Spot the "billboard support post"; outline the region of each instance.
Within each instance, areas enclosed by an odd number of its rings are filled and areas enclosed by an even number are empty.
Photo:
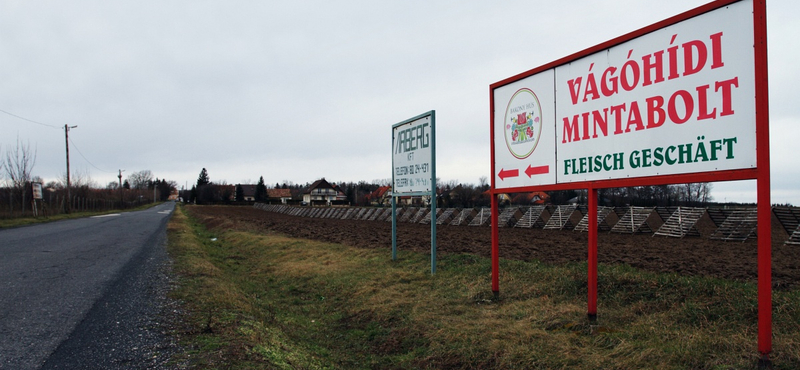
[[[598,239],[597,210],[597,190],[591,186],[587,190],[588,196],[588,251],[587,266],[588,298],[588,318],[595,321],[597,317],[597,244]]]
[[[762,362],[769,362],[769,355],[772,349],[772,314],[771,255],[772,242],[771,221],[770,170],[769,141],[769,116],[767,50],[766,0],[755,0],[753,15],[754,19],[755,37],[754,41],[756,92],[755,90],[756,111],[757,166],[758,170],[757,185],[757,204],[758,266],[758,349],[762,356]]]
[[[396,208],[397,210],[396,203],[396,197],[392,193],[391,197],[392,227],[392,260],[395,261],[397,260],[397,229]]]
[[[436,274],[436,259],[437,246],[436,242],[437,226],[437,192],[436,169],[436,158],[435,135],[435,112],[432,110],[431,115],[432,127],[430,132],[431,148],[431,175],[430,179],[431,183],[431,273]]]
[[[499,298],[499,228],[498,223],[499,215],[497,195],[495,194],[490,194],[491,204],[491,214],[490,218],[491,234],[491,240],[492,244],[491,249],[491,256],[492,272],[491,276],[492,284],[492,289],[495,299]]]
[[[436,207],[435,134],[435,111],[433,110],[396,124],[392,126],[392,261],[397,259],[397,227],[396,198],[400,196],[428,196],[430,200],[431,214],[431,273],[435,275],[436,267]]]

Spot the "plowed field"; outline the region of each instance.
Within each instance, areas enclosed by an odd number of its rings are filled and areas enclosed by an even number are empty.
[[[606,264],[623,263],[642,269],[657,272],[673,272],[685,275],[699,275],[730,279],[755,281],[757,277],[757,248],[755,239],[744,242],[720,242],[703,237],[671,238],[640,234],[635,235],[600,232],[598,243],[598,262]],[[310,218],[291,216],[243,206],[189,206],[187,211],[209,227],[221,227],[255,231],[272,231],[294,237],[333,242],[356,247],[385,249],[389,255],[391,248],[391,222]],[[588,234],[583,232],[534,229],[500,228],[500,258],[528,261],[537,260],[547,263],[562,263],[572,261],[586,261]],[[437,253],[468,253],[490,257],[490,227],[438,225],[437,230]],[[796,287],[800,281],[800,247],[783,244],[787,236],[777,222],[773,220],[773,286],[778,289]],[[398,251],[430,252],[430,226],[425,224],[398,223]],[[702,234],[709,234],[703,228],[714,227],[698,225]]]

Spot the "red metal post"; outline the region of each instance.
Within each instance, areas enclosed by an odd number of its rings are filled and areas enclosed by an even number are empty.
[[[588,316],[590,320],[595,320],[597,316],[597,246],[598,236],[597,213],[597,189],[590,187],[588,191],[588,264]]]
[[[770,167],[769,142],[769,111],[768,88],[766,0],[754,0],[754,7],[755,47],[756,107],[756,138],[758,175],[757,179],[758,245],[758,349],[762,356],[762,360],[769,361],[768,357],[772,349],[772,310],[771,249],[772,245],[771,224]]]
[[[491,251],[492,277],[491,275],[492,283],[492,288],[495,298],[499,297],[499,238],[498,215],[498,203],[496,194],[491,194],[491,215],[490,219],[491,225]]]
[[[490,85],[489,93],[490,103],[490,147],[491,161],[490,165],[491,169],[490,195],[491,203],[491,213],[490,217],[491,227],[491,259],[492,271],[491,275],[492,285],[492,290],[496,299],[499,298],[499,249],[498,204],[496,191],[496,183],[495,176],[496,172],[495,161],[494,108],[494,96],[493,89]]]

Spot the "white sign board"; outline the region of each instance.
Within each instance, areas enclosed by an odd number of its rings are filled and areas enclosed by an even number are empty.
[[[392,130],[392,147],[393,191],[394,195],[405,194],[420,194],[424,193],[431,194],[433,187],[433,181],[432,176],[434,172],[435,160],[435,112],[431,111],[406,121],[393,125]]]
[[[37,182],[33,182],[35,183],[32,183],[32,191],[33,199],[38,200],[39,200],[43,199],[43,195],[42,184]]]
[[[514,82],[494,90],[495,109],[494,116],[494,140],[495,144],[496,182],[497,187],[517,187],[522,186],[552,184],[556,182],[555,123],[556,118],[554,108],[555,101],[554,70],[550,69],[519,81]]]
[[[657,28],[641,36],[593,53],[584,55],[493,89],[494,109],[493,116],[495,183],[497,189],[551,184],[756,168],[754,32],[753,5],[751,0],[737,2],[662,28]],[[536,127],[537,117],[543,126]]]

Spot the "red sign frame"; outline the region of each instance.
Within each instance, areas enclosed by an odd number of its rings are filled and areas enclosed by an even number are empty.
[[[496,182],[497,169],[495,165],[495,112],[494,90],[498,88],[566,63],[593,54],[674,24],[744,0],[719,0],[696,8],[549,63],[490,85],[489,93],[490,99],[491,181],[491,221],[492,291],[499,296],[499,249],[498,208],[497,193],[584,189],[588,189],[589,223],[588,248],[588,316],[596,319],[597,311],[597,189],[623,187],[742,180],[757,180],[758,245],[758,349],[764,361],[768,361],[772,348],[771,227],[770,163],[769,148],[769,115],[766,0],[752,0],[753,4],[755,88],[756,167],[752,168],[709,172],[589,181],[497,189]]]

